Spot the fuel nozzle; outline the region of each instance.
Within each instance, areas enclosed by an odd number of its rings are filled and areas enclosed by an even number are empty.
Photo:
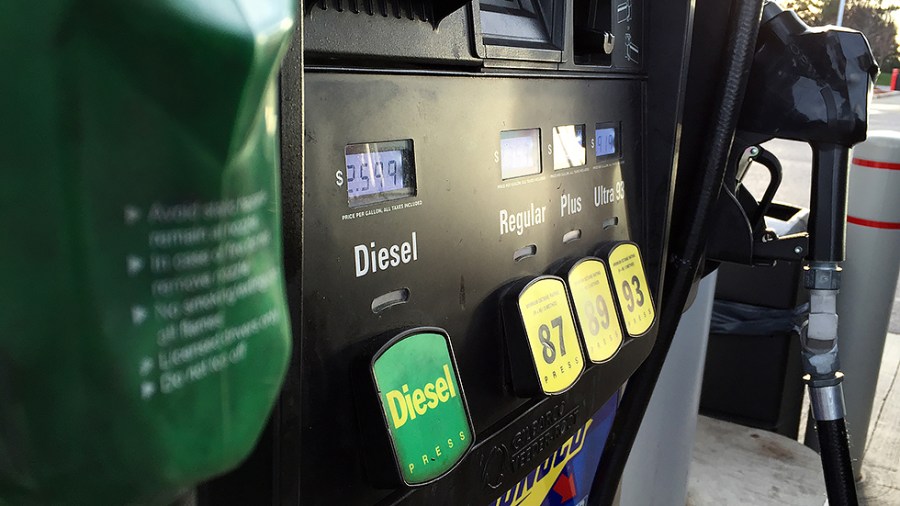
[[[849,147],[866,139],[867,109],[878,68],[865,37],[859,31],[838,27],[809,27],[792,10],[782,10],[775,2],[767,2],[764,7],[758,43],[740,121],[740,129],[779,138],[816,143],[830,143]]]
[[[813,148],[813,183],[811,202],[810,245],[807,257],[811,262],[838,262],[844,260],[844,237],[846,213],[846,192],[849,163],[849,148],[866,138],[868,107],[878,68],[865,37],[858,31],[837,27],[810,28],[792,10],[784,10],[773,2],[767,2],[764,7],[759,40],[740,122],[741,130],[773,137],[808,142]]]
[[[827,267],[844,259],[846,200],[850,147],[866,138],[868,106],[878,68],[865,37],[858,31],[837,27],[809,27],[792,10],[784,10],[772,1],[764,3],[756,50],[732,151],[729,175],[719,207],[719,222],[708,252],[711,258],[747,264],[769,264],[778,259],[806,259],[814,265],[823,261]],[[808,236],[794,235],[781,238],[765,227],[763,216],[781,179],[781,166],[773,156],[756,156],[767,152],[758,145],[774,137],[810,143],[813,151],[812,185]],[[761,201],[757,202],[740,183],[744,159],[763,164],[772,175],[770,185]]]
[[[834,311],[827,292],[836,293],[840,286],[840,262],[844,260],[845,244],[847,185],[851,147],[866,138],[868,106],[878,68],[865,37],[858,31],[836,27],[810,28],[792,11],[783,9],[773,2],[766,2],[763,11],[760,33],[740,122],[740,129],[762,139],[779,138],[808,142],[813,150],[812,185],[810,208],[809,247],[806,256],[806,285],[816,295],[813,300],[824,304],[811,306],[812,332],[804,338],[804,351],[819,356],[836,346],[836,329],[823,335],[823,323],[836,325],[837,317],[824,317]],[[823,369],[820,356],[818,369],[810,364],[807,371],[814,378],[829,370],[836,370],[834,365]]]
[[[843,376],[839,369],[836,299],[841,280],[841,263],[844,259],[848,178],[851,146],[866,139],[868,106],[878,69],[866,38],[858,31],[837,27],[810,28],[792,11],[782,9],[772,1],[764,5],[758,42],[739,125],[743,138],[751,137],[757,143],[774,137],[806,142],[811,145],[813,154],[808,248],[805,255],[804,278],[810,293],[810,308],[807,323],[801,331],[802,358],[818,432],[830,504],[857,504],[847,440],[841,383]]]

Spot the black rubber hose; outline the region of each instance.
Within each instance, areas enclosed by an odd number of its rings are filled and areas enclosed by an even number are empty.
[[[853,471],[849,451],[849,442],[844,419],[825,421],[817,421],[816,426],[829,506],[857,506],[858,502]]]
[[[703,157],[703,174],[695,193],[695,200],[686,221],[688,233],[669,261],[660,312],[659,332],[654,347],[646,360],[629,380],[620,404],[594,479],[588,501],[589,506],[607,506],[613,503],[623,471],[674,336],[676,329],[699,267],[712,223],[712,210],[718,200],[754,54],[762,9],[763,0],[737,0],[735,15],[731,16],[722,82],[717,94],[715,111]]]

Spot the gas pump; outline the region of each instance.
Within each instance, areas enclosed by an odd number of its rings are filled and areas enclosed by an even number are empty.
[[[657,298],[668,218],[680,80],[649,78],[647,62],[666,58],[649,50],[646,28],[673,21],[648,12],[643,2],[487,0],[441,10],[430,2],[324,0],[309,2],[282,71],[282,165],[285,265],[294,349],[287,380],[267,431],[243,467],[200,488],[200,503],[355,504],[539,504],[585,499],[617,404],[618,390],[651,350],[657,331]],[[684,32],[667,30],[677,43],[667,48],[685,50]],[[680,72],[684,54],[666,62]],[[687,3],[676,9],[687,23]]]
[[[70,29],[61,29],[67,7],[39,30],[41,44],[66,49],[60,57],[48,49],[36,74],[26,53],[13,67],[42,84],[22,81],[7,99],[18,116],[32,118],[16,101],[47,86],[55,100],[19,100],[45,104],[23,128],[10,165],[26,167],[50,132],[60,137],[39,169],[20,173],[25,185],[50,188],[39,200],[14,189],[3,196],[32,217],[51,207],[54,217],[31,228],[11,217],[32,250],[71,253],[73,261],[48,261],[17,249],[4,264],[17,275],[8,293],[31,327],[4,313],[0,376],[19,379],[0,384],[7,408],[0,413],[0,502],[166,501],[205,478],[235,468],[196,489],[197,504],[546,505],[612,501],[627,451],[702,260],[714,206],[731,235],[718,234],[707,250],[709,258],[758,264],[804,256],[814,300],[803,348],[822,442],[831,498],[853,497],[845,453],[833,294],[839,288],[848,147],[865,137],[865,108],[875,68],[863,37],[852,31],[808,29],[791,14],[761,0],[736,0],[724,72],[715,99],[715,129],[684,120],[695,2],[634,0],[312,0],[301,5],[294,25],[292,5],[145,6],[135,10],[97,4]],[[776,237],[760,224],[781,172],[776,159],[757,145],[772,136],[805,140],[816,148],[814,223],[810,236]],[[682,141],[705,150],[697,199],[678,201],[674,188]],[[759,203],[735,183],[753,160],[768,167],[775,182]],[[675,206],[692,209],[688,233],[671,235]],[[54,360],[62,364],[54,377],[27,387],[36,368]],[[174,67],[190,78],[191,88],[159,79]],[[279,77],[275,71],[290,29],[294,35]],[[58,321],[43,316],[50,302],[66,309]],[[109,26],[133,26],[126,46]],[[90,439],[73,438],[58,420],[65,420]],[[73,87],[57,78],[78,70]],[[74,390],[95,403],[70,401]],[[275,407],[259,436],[276,391]]]
[[[591,503],[611,502],[633,430],[640,424],[642,396],[668,345],[650,354],[662,320],[668,340],[693,282],[722,181],[737,180],[751,160],[763,163],[778,180],[779,162],[757,145],[766,138],[791,132],[818,146],[822,200],[816,215],[835,218],[816,229],[810,272],[819,272],[821,259],[834,266],[840,236],[833,207],[840,211],[840,191],[826,194],[831,173],[840,174],[841,147],[857,142],[872,70],[864,39],[846,31],[809,31],[782,19],[779,8],[767,4],[759,46],[756,39],[763,2],[736,2],[722,82],[715,102],[716,124],[705,147],[705,173],[692,231],[680,239],[662,316],[657,316],[669,216],[691,22],[686,5],[646,11],[642,2],[476,2],[457,10],[418,3],[323,0],[308,4],[282,75],[282,132],[286,270],[294,336],[292,369],[265,436],[246,465],[200,490],[202,504],[222,499],[289,504],[351,503],[356,504],[527,504],[586,499],[592,481]],[[737,118],[746,88],[750,105],[768,97],[757,81],[792,57],[802,64],[801,85],[822,81],[844,101],[828,98],[822,127],[772,114],[770,128],[750,128],[761,109]],[[760,263],[807,254],[807,236],[777,238],[759,225],[775,186],[758,204],[729,183],[721,216],[745,216],[747,238],[711,242],[709,257]],[[819,48],[813,38],[827,39],[838,60],[823,70],[806,54]],[[650,355],[626,393],[623,413],[616,417],[618,389]],[[827,81],[852,59],[861,72],[841,83]],[[856,116],[840,136],[824,134],[847,110]],[[700,125],[687,124],[680,135],[699,139]],[[684,31],[664,30],[674,19],[685,21]],[[599,459],[611,429],[614,438]]]

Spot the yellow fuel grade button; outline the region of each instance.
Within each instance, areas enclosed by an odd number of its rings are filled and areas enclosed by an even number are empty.
[[[511,369],[513,373],[514,390],[521,395],[532,395],[541,394],[552,395],[562,393],[575,384],[584,369],[584,355],[578,335],[565,283],[561,278],[554,276],[542,276],[532,280],[506,297],[506,308],[504,315]]]
[[[626,331],[631,337],[638,337],[644,335],[653,325],[655,318],[655,308],[646,278],[644,266],[639,248],[636,244],[629,242],[621,242],[611,248],[607,257],[616,296],[621,310]]]
[[[575,263],[566,276],[581,333],[583,337],[589,360],[593,363],[600,363],[610,360],[618,351],[623,341],[623,335],[605,263],[599,258],[587,257]]]

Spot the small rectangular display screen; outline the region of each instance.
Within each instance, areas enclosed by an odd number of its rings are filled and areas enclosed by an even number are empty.
[[[347,145],[345,149],[345,175],[347,187],[348,201],[351,208],[416,195],[415,166],[412,140],[390,141]]]
[[[568,126],[553,127],[553,147],[554,169],[557,170],[581,166],[585,164],[586,158],[586,154],[584,138],[585,125],[568,125]]]
[[[541,170],[540,135],[540,128],[505,131],[500,132],[500,156],[501,174],[502,180],[530,175],[539,174]]]
[[[595,132],[595,140],[596,156],[599,158],[614,155],[618,153],[617,136],[618,127],[606,123],[606,124],[598,124]]]

